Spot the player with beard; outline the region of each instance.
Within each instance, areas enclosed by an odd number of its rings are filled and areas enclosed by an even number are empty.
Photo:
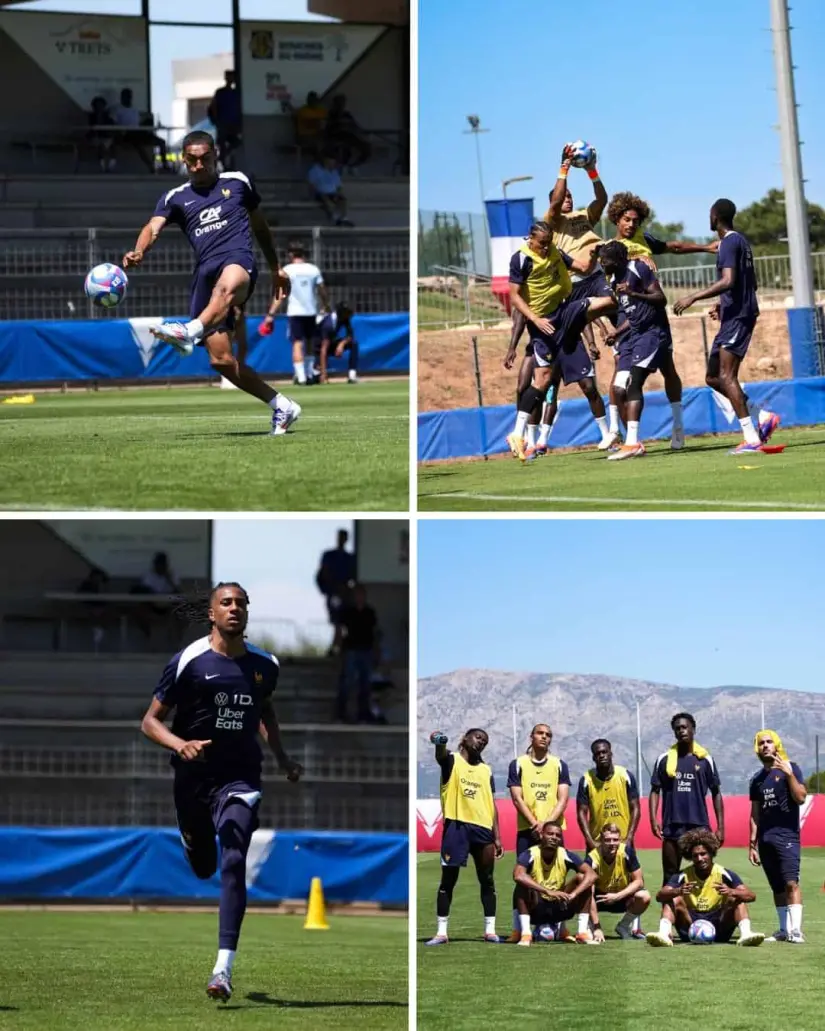
[[[261,789],[262,754],[257,738],[260,732],[290,782],[298,781],[303,768],[285,754],[271,698],[278,680],[278,659],[244,640],[250,599],[238,583],[220,583],[212,590],[209,600],[210,633],[171,658],[163,672],[140,728],[146,736],[172,752],[171,763],[174,770],[174,802],[185,856],[198,879],[210,879],[220,866],[221,888],[220,894],[218,955],[206,993],[212,998],[227,1001],[232,995],[232,970],[246,906],[246,860],[253,832],[257,828]],[[164,723],[174,709],[172,727]]]
[[[446,748],[448,737],[438,730],[430,735],[441,772],[441,804],[443,819],[441,858],[442,874],[437,896],[437,934],[425,944],[435,946],[448,944],[448,923],[453,893],[461,868],[466,866],[469,855],[473,858],[480,888],[484,919],[484,941],[492,943],[500,942],[495,930],[496,894],[494,879],[494,864],[503,854],[497,813],[494,800],[495,786],[492,770],[480,758],[489,741],[486,731],[472,727],[462,736],[455,754]]]

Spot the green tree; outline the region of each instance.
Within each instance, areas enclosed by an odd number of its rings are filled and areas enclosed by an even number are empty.
[[[772,189],[760,200],[755,202],[738,212],[736,219],[737,228],[748,238],[753,250],[756,255],[783,254],[788,253],[787,233],[784,192],[778,189]],[[808,202],[807,207],[811,250],[815,251],[825,249],[825,209],[816,204]]]
[[[809,776],[805,782],[808,791],[812,793],[825,793],[825,771],[820,771],[818,774],[814,773]]]
[[[460,222],[457,215],[437,212],[434,216],[432,227],[424,229],[422,224],[419,230],[419,253],[418,257],[419,275],[430,275],[433,267],[438,265],[455,267],[464,269],[469,267],[471,244],[469,235]]]

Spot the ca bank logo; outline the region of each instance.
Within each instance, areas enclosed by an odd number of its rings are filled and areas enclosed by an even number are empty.
[[[201,225],[205,225],[220,220],[221,206],[220,206],[206,208],[200,211],[199,218]]]
[[[220,692],[215,695],[214,701],[217,706],[226,706],[229,700],[227,694]]]

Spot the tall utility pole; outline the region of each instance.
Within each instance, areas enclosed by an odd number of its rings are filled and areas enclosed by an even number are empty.
[[[479,115],[467,115],[467,120],[470,126],[470,130],[465,130],[464,134],[474,135],[475,141],[479,185],[481,202],[481,212],[484,214],[485,193],[483,179],[481,154],[479,138],[480,134],[491,131],[481,127]]]
[[[815,305],[807,210],[805,201],[792,61],[787,0],[771,0],[771,23],[775,67],[787,231],[795,308],[813,309]]]

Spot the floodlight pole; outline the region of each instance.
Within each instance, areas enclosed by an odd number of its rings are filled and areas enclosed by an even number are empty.
[[[469,134],[475,137],[475,143],[477,162],[477,166],[480,194],[482,215],[484,212],[485,192],[484,188],[479,135],[491,131],[487,129],[482,128],[477,116],[467,116],[469,122],[471,126],[470,130],[465,130],[463,134]]]

